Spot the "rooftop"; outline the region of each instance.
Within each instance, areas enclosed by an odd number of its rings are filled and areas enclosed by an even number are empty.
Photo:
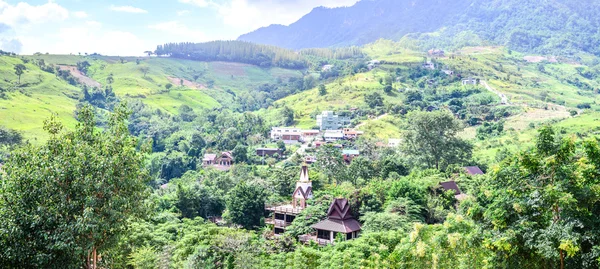
[[[485,173],[477,166],[468,166],[470,167],[465,167],[466,173],[470,175],[482,175]]]
[[[446,191],[453,190],[455,193],[455,195],[458,195],[462,193],[459,188],[455,181],[450,181],[446,182],[441,182],[440,184],[442,188]]]
[[[342,153],[344,155],[360,155],[360,154],[359,150],[343,150]]]

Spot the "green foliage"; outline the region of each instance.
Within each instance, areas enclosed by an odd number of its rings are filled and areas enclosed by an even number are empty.
[[[143,168],[144,153],[136,151],[137,141],[129,135],[125,123],[127,112],[122,105],[111,116],[108,128],[105,132],[97,132],[91,108],[86,106],[79,114],[81,122],[75,130],[60,134],[63,126],[54,119],[47,121],[45,128],[51,135],[50,141],[39,147],[28,145],[13,152],[3,168],[6,174],[0,193],[0,220],[4,231],[0,235],[0,263],[8,267],[35,267],[54,268],[77,267],[89,261],[89,254],[95,251],[101,252],[115,243],[115,239],[123,233],[127,225],[127,219],[142,213],[148,177]]]
[[[261,45],[240,41],[215,41],[204,43],[171,43],[158,46],[155,52],[158,55],[169,55],[170,57],[195,60],[200,61],[228,61],[248,63],[263,67],[277,66],[286,68],[299,69],[306,67],[305,61],[297,54],[294,51],[270,46]]]
[[[228,218],[234,223],[242,226],[247,229],[252,229],[258,227],[261,223],[262,218],[263,220],[265,196],[263,189],[258,186],[247,183],[243,181],[236,185],[229,193],[227,201]]]
[[[380,93],[376,92],[372,92],[372,93],[365,95],[365,102],[370,108],[374,108],[384,106],[383,99]]]
[[[411,159],[415,164],[431,168],[442,169],[451,164],[459,164],[465,162],[471,158],[472,145],[458,137],[457,133],[463,129],[460,122],[451,114],[443,111],[427,112],[422,112],[416,111],[408,114],[408,129],[404,137],[403,150]]]

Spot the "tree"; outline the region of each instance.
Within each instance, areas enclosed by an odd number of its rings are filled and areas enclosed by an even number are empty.
[[[392,85],[385,85],[384,90],[384,91],[386,94],[390,94],[393,90],[393,89]]]
[[[21,80],[20,82],[21,77],[24,73],[25,69],[26,71],[26,66],[22,64],[18,64],[14,66],[15,73],[18,77],[18,84],[21,84]]]
[[[91,67],[91,64],[87,61],[82,61],[77,63],[77,68],[81,73],[86,74],[87,74],[89,67]]]
[[[225,206],[224,201],[215,190],[211,190],[195,182],[192,186],[185,187],[178,183],[176,192],[177,198],[176,206],[181,213],[182,218],[187,218],[192,219],[199,216],[205,219],[209,217],[220,216]]]
[[[600,222],[597,217],[600,212],[600,194],[597,188],[600,181],[600,148],[596,139],[576,143],[574,137],[560,138],[551,127],[545,126],[539,129],[535,147],[504,159],[499,168],[489,179],[482,183],[479,192],[478,199],[486,208],[481,216],[486,229],[490,231],[488,243],[497,254],[496,258],[501,267],[513,267],[517,265],[529,268],[581,268],[597,266],[598,253],[592,246],[599,244]],[[509,242],[511,246],[507,248],[502,246],[500,241]]]
[[[148,68],[150,67],[143,66],[138,69],[143,73],[143,75],[145,78],[150,69]]]
[[[234,151],[232,152],[235,159],[236,163],[247,163],[248,161],[247,153],[248,149],[247,147],[240,143],[238,143],[236,147],[232,150]]]
[[[383,99],[381,95],[377,92],[373,92],[373,93],[365,95],[365,101],[370,108],[374,108],[383,106]]]
[[[62,126],[54,117],[45,122],[45,130],[49,132],[51,138],[41,146],[28,145],[12,153],[4,168],[3,184],[0,190],[0,226],[12,232],[0,234],[0,265],[13,268],[96,268],[98,253],[112,246],[117,238],[126,228],[128,218],[141,215],[143,208],[142,201],[146,196],[148,177],[144,167],[145,154],[136,150],[138,140],[130,136],[125,121],[129,115],[124,104],[116,108],[109,121],[107,128],[103,133],[96,128],[93,110],[90,106],[83,107],[78,115],[80,122],[74,131],[62,133]]]
[[[173,87],[173,84],[169,83],[168,82],[165,86],[166,89],[169,90]]]
[[[108,84],[112,84],[114,81],[114,79],[111,73],[107,78],[107,82]]]
[[[234,223],[242,226],[247,229],[251,229],[260,226],[264,211],[265,194],[262,187],[247,184],[245,181],[240,181],[230,192],[227,199],[227,208],[230,220]]]
[[[282,121],[283,125],[287,126],[291,126],[294,122],[294,111],[288,107],[286,106],[285,106],[282,111],[281,114],[283,122]]]
[[[340,149],[330,144],[328,144],[318,148],[316,155],[317,160],[316,165],[329,180],[335,179],[337,184],[346,180],[345,171],[345,163],[343,159],[342,153]]]
[[[444,111],[424,112],[426,111],[413,111],[407,115],[408,121],[408,129],[404,134],[404,141],[402,151],[416,164],[431,168],[442,169],[451,164],[459,164],[470,159],[472,151],[472,145],[457,136],[457,133],[463,130],[461,122],[448,112]]]
[[[152,51],[144,51],[144,54],[147,54],[149,58],[153,53]]]
[[[319,95],[322,96],[326,95],[327,93],[327,92],[326,88],[324,84],[320,84],[319,87]]]

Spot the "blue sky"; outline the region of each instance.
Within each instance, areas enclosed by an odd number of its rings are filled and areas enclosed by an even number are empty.
[[[336,7],[353,5],[358,0],[126,0],[122,1],[110,0],[27,0],[0,0],[0,49],[25,54],[31,54],[35,52],[45,52],[65,54],[72,53],[91,53],[96,52],[107,55],[141,55],[146,50],[154,50],[156,45],[171,42],[200,42],[224,39],[235,39],[240,35],[269,24],[282,24],[287,25],[299,19],[313,8],[319,6]]]

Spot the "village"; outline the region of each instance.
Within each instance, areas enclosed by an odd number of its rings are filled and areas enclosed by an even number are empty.
[[[328,145],[340,149],[344,161],[347,165],[351,164],[353,159],[360,156],[360,151],[351,146],[346,148],[342,142],[346,141],[353,142],[365,133],[349,127],[351,119],[336,114],[332,111],[324,111],[316,117],[316,123],[319,129],[309,130],[293,127],[272,127],[269,139],[273,142],[281,142],[287,145],[296,145],[300,147],[293,153],[303,156],[303,161],[295,187],[288,203],[265,204],[265,225],[271,228],[275,237],[282,236],[300,213],[310,206],[313,195],[313,188],[309,173],[309,166],[317,161],[316,155],[306,154],[306,150],[310,148],[315,149]],[[336,197],[331,202],[325,218],[310,227],[313,232],[301,235],[297,238],[301,243],[308,244],[312,242],[322,246],[337,243],[337,239],[350,240],[359,237],[362,228],[360,223],[352,213],[348,199],[344,197]],[[210,167],[223,171],[229,170],[235,163],[235,157],[232,152],[223,152],[219,154],[208,153],[203,156],[203,166]],[[444,192],[452,192],[457,203],[467,198],[468,194],[463,192],[455,180],[443,181],[437,186]],[[264,157],[284,157],[282,148],[256,148],[256,155]],[[461,172],[469,176],[484,175],[483,171],[477,166],[463,167]],[[381,147],[398,148],[403,140],[399,139],[389,139],[387,144],[379,142],[376,146]]]

